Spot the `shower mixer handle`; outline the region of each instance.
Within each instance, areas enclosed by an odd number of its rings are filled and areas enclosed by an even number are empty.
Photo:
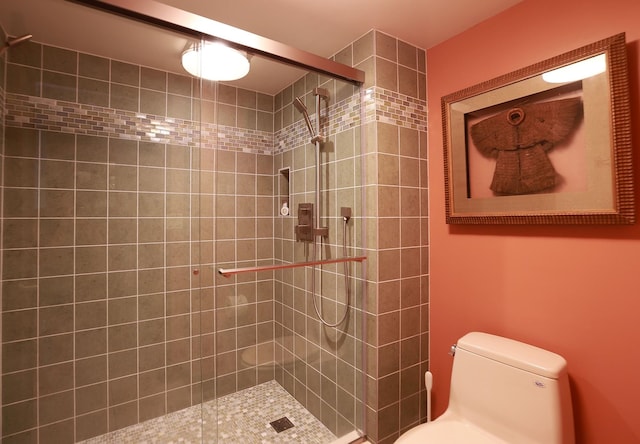
[[[314,242],[316,236],[328,237],[328,227],[314,227],[314,203],[300,203],[298,206],[298,223],[295,227],[295,231],[296,241]]]
[[[313,241],[313,230],[311,225],[295,225],[295,231],[296,241],[311,242]]]
[[[296,241],[313,242],[314,238],[314,232],[313,228],[314,222],[314,205],[311,203],[300,203],[298,206],[298,223],[295,228]]]
[[[301,224],[295,226],[296,241],[313,242],[315,236],[328,237],[328,227],[322,227],[314,228],[310,225],[299,225]]]

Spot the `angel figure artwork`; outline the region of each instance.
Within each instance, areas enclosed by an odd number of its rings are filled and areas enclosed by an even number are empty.
[[[495,195],[521,195],[552,191],[558,183],[559,178],[547,154],[554,146],[567,138],[578,125],[582,116],[582,103],[579,97],[530,104],[514,107],[472,125],[470,129],[470,135],[476,147],[483,156],[496,159],[495,170],[490,188]]]

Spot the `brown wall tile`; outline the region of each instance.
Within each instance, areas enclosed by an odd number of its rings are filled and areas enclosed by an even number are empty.
[[[74,407],[74,392],[71,390],[47,396],[40,396],[38,404],[38,408],[39,424],[47,424],[69,418],[73,417]]]
[[[74,312],[72,304],[40,308],[38,313],[39,317],[39,335],[42,336],[69,332],[73,331],[74,325]]]
[[[37,403],[35,399],[26,401],[13,404],[3,407],[3,435],[9,435],[35,427],[37,424]]]
[[[117,351],[136,347],[137,343],[137,327],[135,323],[127,324],[112,326],[108,327],[108,346],[109,352]]]
[[[75,335],[75,356],[77,359],[106,353],[107,349],[107,333],[106,328],[99,328],[99,329],[76,332]]]
[[[43,45],[43,68],[66,73],[73,74],[77,74],[77,67],[78,53],[74,51]]]
[[[149,397],[140,399],[139,403],[140,421],[144,421],[162,416],[166,413],[165,398],[165,394],[159,394]]]
[[[109,378],[117,378],[137,373],[138,365],[137,349],[132,349],[119,352],[111,353],[108,356],[108,362]]]
[[[39,365],[47,365],[71,360],[74,356],[73,337],[72,333],[60,335],[43,337],[38,340],[39,352],[38,359]]]
[[[107,380],[107,355],[100,355],[84,359],[79,359],[75,361],[75,371],[76,387],[81,387],[85,385],[93,384]]]
[[[39,234],[39,245],[42,247],[65,246],[72,246],[74,242],[74,223],[73,219],[60,219],[40,219]],[[33,235],[34,240],[38,239],[38,236]]]
[[[134,424],[138,422],[138,405],[137,401],[122,404],[109,408],[109,431],[117,430]]]
[[[76,414],[78,415],[82,415],[86,413],[106,408],[107,406],[107,382],[82,387],[75,390]]]
[[[11,63],[7,65],[7,71],[6,90],[11,93],[27,95],[39,97],[41,92],[40,71],[31,67],[15,65]]]
[[[38,361],[37,350],[37,343],[35,339],[31,340],[21,341],[10,343],[4,343],[2,347],[2,368],[5,373],[36,367]]]
[[[38,191],[36,190],[13,188],[5,188],[4,193],[4,217],[38,217]]]
[[[8,281],[2,282],[2,292],[3,296],[1,305],[3,311],[7,311],[28,308],[32,308],[37,306],[37,282],[34,278],[29,280]],[[72,293],[70,297],[74,297]]]
[[[92,329],[92,328],[103,327],[107,325],[107,306],[105,301],[96,301],[98,302],[79,303],[75,305],[75,326],[77,330]]]
[[[39,443],[44,444],[57,444],[63,442],[72,442],[74,439],[74,419],[69,419],[64,421],[40,427],[39,432]]]
[[[4,221],[3,230],[3,242],[4,248],[33,248],[37,247],[38,241],[38,225],[36,220],[32,219],[8,219]]]
[[[26,187],[35,188],[38,186],[39,164],[37,159],[15,158],[9,157],[4,159],[5,169],[4,186],[11,187]]]
[[[110,380],[108,384],[109,398],[109,405],[115,405],[134,400],[137,396],[138,387],[137,386],[137,375],[133,375],[117,379]]]
[[[136,295],[137,280],[136,277],[136,271],[123,271],[121,272],[111,272],[107,274],[108,286],[108,298],[116,298]]]
[[[94,300],[105,299],[107,296],[107,289],[106,287],[107,277],[106,273],[97,273],[95,274],[75,275],[75,292],[76,302],[82,302]]]
[[[165,349],[164,344],[159,344],[146,347],[139,347],[139,368],[140,372],[153,369],[157,369],[165,364]]]
[[[33,369],[30,370],[14,373],[3,376],[3,384],[2,399],[4,404],[11,404],[16,402],[23,401],[36,397],[38,388],[37,379],[37,371]]]
[[[101,435],[108,431],[107,424],[107,410],[100,410],[86,415],[79,415],[76,419],[76,439],[82,440]]]
[[[37,337],[38,332],[37,315],[37,309],[31,309],[4,313],[2,314],[2,340],[6,342]]]

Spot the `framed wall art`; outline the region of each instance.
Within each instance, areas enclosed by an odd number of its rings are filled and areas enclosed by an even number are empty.
[[[442,98],[445,171],[446,222],[450,224],[631,224],[635,222],[626,47],[624,33],[614,36],[449,95]]]

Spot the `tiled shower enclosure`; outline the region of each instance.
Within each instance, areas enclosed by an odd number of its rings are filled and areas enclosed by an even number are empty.
[[[309,258],[308,245],[294,242],[294,218],[278,215],[285,187],[290,206],[313,200],[313,148],[300,115],[292,106],[293,97],[300,96],[312,107],[314,87],[328,88],[332,98],[324,132],[329,136],[323,154],[323,223],[330,227],[327,256],[341,254],[340,206],[351,207],[355,216],[347,230],[351,255],[359,249],[362,209],[360,177],[360,96],[357,87],[310,73],[274,96],[225,85],[32,41],[11,49],[2,61],[3,163],[2,292],[2,442],[70,443],[91,438],[273,380],[277,381],[336,436],[363,427],[362,297],[352,309],[343,331],[322,327],[315,316],[307,290],[310,270],[252,273],[230,278],[216,276],[216,268],[304,261]],[[331,318],[345,308],[341,268],[324,267],[317,278],[323,289],[322,310]],[[350,292],[363,294],[361,265],[353,264]],[[282,169],[289,171],[283,184]]]
[[[194,416],[200,436],[218,436],[216,409],[207,404],[247,390],[281,387],[335,436],[354,429],[364,430],[372,443],[391,443],[404,431],[425,419],[425,392],[422,380],[429,363],[429,250],[427,170],[426,51],[373,29],[336,54],[334,60],[364,70],[367,78],[361,88],[310,72],[274,95],[195,79],[179,73],[33,40],[14,47],[0,56],[1,270],[2,443],[69,443],[101,436],[153,418],[174,418],[191,407],[208,414]],[[300,96],[315,120],[313,89],[326,88],[331,96],[322,126],[327,137],[321,152],[321,223],[329,228],[322,257],[335,258],[342,254],[343,225],[341,208],[351,208],[352,217],[345,230],[349,255],[367,255],[365,263],[350,265],[352,306],[345,326],[333,330],[320,325],[310,296],[311,268],[242,274],[225,279],[215,269],[286,263],[307,259],[311,248],[294,239],[297,204],[314,201],[315,160],[307,129],[292,101]],[[341,263],[316,270],[317,299],[324,316],[332,321],[343,313],[346,296]],[[279,216],[282,203],[287,199],[292,216]],[[0,25],[11,23],[12,17],[0,17]]]

